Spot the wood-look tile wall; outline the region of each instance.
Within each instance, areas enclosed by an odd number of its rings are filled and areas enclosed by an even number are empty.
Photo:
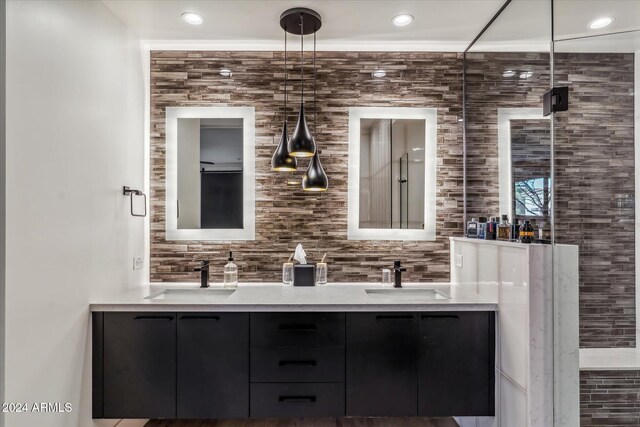
[[[581,371],[580,376],[580,426],[614,427],[623,426],[640,426],[640,371],[633,370],[631,371]]]
[[[580,249],[580,344],[584,347],[636,347],[635,269],[635,198],[634,131],[634,54],[556,54],[555,76],[558,86],[570,86],[568,112],[557,114],[555,123],[556,189],[556,234],[558,243],[577,244]]]
[[[448,236],[462,234],[463,194],[462,127],[457,120],[462,112],[462,56],[455,53],[426,53],[318,52],[318,128],[316,133],[323,165],[330,181],[329,191],[318,195],[286,187],[283,176],[270,170],[270,160],[280,133],[283,115],[283,52],[210,52],[159,51],[151,53],[151,192],[150,196],[151,238],[150,280],[155,281],[198,281],[198,274],[192,271],[200,259],[212,260],[211,280],[221,281],[227,253],[232,248],[239,266],[241,281],[280,281],[281,266],[299,241],[304,245],[311,261],[317,261],[326,251],[330,281],[379,281],[381,268],[390,267],[395,259],[401,259],[408,268],[406,279],[413,281],[445,281],[449,279]],[[165,240],[165,106],[218,106],[254,106],[256,110],[256,241],[221,243]],[[436,242],[348,241],[347,233],[348,109],[354,106],[438,107],[437,214],[437,237]],[[299,68],[292,64],[288,113],[290,130],[295,123],[299,96]],[[384,79],[373,79],[370,72],[383,67],[388,73]],[[232,78],[223,78],[217,72],[224,67],[234,70]],[[304,86],[308,96],[313,87],[308,81]],[[312,111],[311,104],[306,104],[310,120]],[[306,69],[306,79],[311,77],[310,67]],[[307,161],[302,161],[302,169],[306,168]],[[290,53],[290,60],[298,57]]]
[[[577,244],[580,250],[580,343],[582,347],[635,347],[635,328],[634,167],[633,54],[587,54],[561,53],[555,55],[555,72],[556,86],[569,85],[569,111],[555,114],[556,194],[556,243]],[[467,125],[468,179],[467,184],[468,216],[498,215],[498,196],[497,107],[541,107],[541,96],[549,88],[549,55],[545,53],[470,53],[467,62]],[[505,78],[501,75],[508,69],[532,71],[530,79]]]

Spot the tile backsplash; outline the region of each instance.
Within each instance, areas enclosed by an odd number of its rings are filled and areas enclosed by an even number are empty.
[[[406,281],[447,281],[449,277],[448,237],[463,234],[463,183],[462,124],[457,121],[462,113],[462,55],[457,53],[318,52],[318,124],[316,137],[320,150],[322,163],[329,178],[329,191],[315,194],[286,186],[282,175],[270,170],[270,161],[281,131],[283,115],[283,52],[155,51],[151,54],[151,192],[150,197],[151,237],[150,279],[154,282],[198,281],[198,273],[192,272],[199,260],[208,259],[212,261],[212,281],[221,281],[228,250],[233,249],[238,265],[240,281],[272,282],[281,280],[281,266],[299,242],[304,245],[311,261],[318,261],[326,252],[329,265],[329,281],[380,281],[380,268],[391,267],[394,259],[401,259],[407,267]],[[165,106],[221,106],[255,106],[256,117],[256,241],[241,242],[166,241],[164,233],[165,207]],[[436,241],[347,241],[348,108],[356,106],[430,107],[438,109]],[[297,117],[300,87],[299,54],[289,52],[289,100],[287,114],[291,132]],[[305,70],[306,110],[312,125],[312,70],[309,65]],[[370,73],[377,68],[386,69],[387,77],[375,80]],[[227,79],[218,74],[220,68],[230,68],[234,75]],[[302,159],[300,170],[306,170],[307,161]],[[304,55],[308,66],[310,56]]]

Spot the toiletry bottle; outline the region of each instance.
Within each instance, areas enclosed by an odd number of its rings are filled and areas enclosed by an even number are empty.
[[[528,244],[533,243],[534,237],[534,229],[529,220],[526,220],[524,224],[520,227],[520,242]]]
[[[496,238],[496,234],[497,222],[495,217],[490,217],[488,222],[486,223],[485,240],[495,240]]]
[[[545,223],[543,222],[541,222],[537,224],[538,231],[537,229],[538,234],[537,239],[542,243],[544,243],[545,239],[545,234],[544,229]]]
[[[478,225],[477,236],[478,239],[485,239],[486,232],[487,226],[487,218],[485,217],[479,217],[479,221]]]
[[[498,226],[498,240],[509,241],[511,237],[511,226],[508,221],[508,215],[502,215],[500,224]]]
[[[477,218],[472,218],[471,221],[467,221],[466,237],[469,238],[477,238],[478,236],[478,223],[476,219]]]
[[[511,238],[510,236],[511,241],[519,241],[519,234],[520,226],[518,218],[514,218],[514,222],[511,226]]]
[[[230,250],[228,261],[230,261],[225,265],[224,270],[224,287],[233,288],[237,287],[238,279],[238,270],[237,266],[234,262],[233,254]]]

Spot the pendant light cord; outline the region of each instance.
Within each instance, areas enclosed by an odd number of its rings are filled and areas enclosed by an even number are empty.
[[[303,63],[304,59],[303,57],[304,42],[303,43],[304,37],[304,28],[303,15],[301,12],[300,16],[301,34],[301,64],[300,62],[301,68],[301,106],[304,102],[304,75],[303,77],[304,70],[303,66],[304,67]]]
[[[316,31],[314,31],[313,36],[313,68],[314,74],[313,76],[314,80],[313,93],[314,99],[313,103],[314,113],[314,135],[317,135],[317,125],[316,127],[317,119],[317,105],[316,107],[317,90],[316,61]],[[317,146],[316,149],[317,152]]]
[[[287,32],[285,27],[284,36],[284,121],[286,125],[287,119]]]

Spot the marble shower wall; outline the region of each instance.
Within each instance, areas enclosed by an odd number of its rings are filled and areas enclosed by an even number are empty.
[[[569,111],[558,113],[555,118],[556,194],[556,243],[579,245],[580,250],[580,347],[635,347],[634,148],[634,112],[633,108],[634,54],[596,54],[556,53],[555,58],[556,86],[569,85]],[[549,55],[545,53],[469,53],[467,59],[467,180],[468,217],[498,215],[499,198],[496,188],[498,180],[497,107],[540,107],[542,94],[549,88]],[[534,73],[529,79],[505,78],[501,74],[508,69],[530,71]]]
[[[192,272],[199,260],[208,259],[212,262],[211,280],[220,281],[228,250],[232,249],[239,265],[241,281],[280,281],[282,265],[299,241],[304,245],[312,261],[317,261],[326,251],[330,281],[380,281],[380,268],[391,267],[394,259],[401,259],[408,269],[406,279],[413,281],[447,281],[449,277],[449,237],[463,234],[463,190],[462,125],[457,120],[462,113],[462,55],[457,53],[318,52],[318,126],[316,134],[322,162],[330,182],[329,190],[318,195],[286,187],[283,175],[270,171],[270,160],[281,130],[283,115],[283,52],[241,52],[153,51],[151,55],[151,187],[150,196],[151,244],[150,281],[198,281],[198,273]],[[219,243],[165,240],[165,106],[220,106],[255,106],[256,117],[256,241]],[[435,242],[348,241],[347,232],[348,108],[357,106],[438,107],[437,184],[437,237]],[[290,129],[294,126],[298,109],[300,85],[297,53],[290,53],[289,105],[287,112]],[[388,73],[384,79],[372,79],[371,71],[383,67]],[[232,78],[223,78],[217,73],[222,67],[234,70]],[[306,100],[310,101],[311,81],[305,82]],[[307,103],[307,114],[312,124],[312,105]],[[305,78],[312,78],[311,69],[307,68]],[[307,161],[302,159],[302,169],[306,169]]]

